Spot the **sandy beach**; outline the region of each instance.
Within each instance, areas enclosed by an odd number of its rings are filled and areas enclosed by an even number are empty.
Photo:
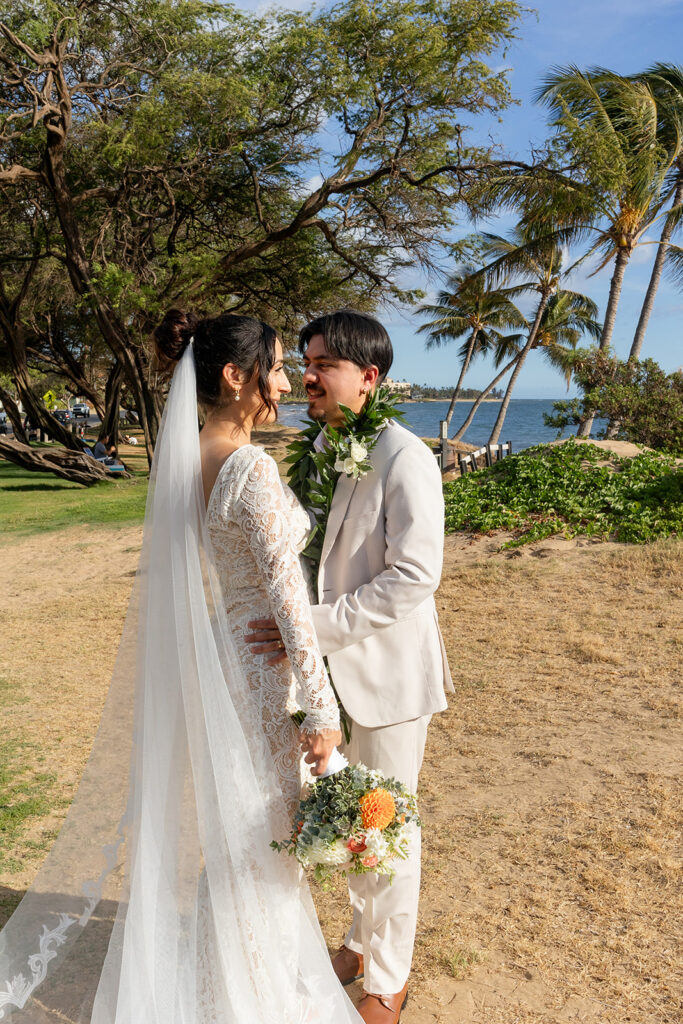
[[[423,889],[410,997],[401,1024],[674,1024],[683,1009],[679,939],[681,780],[680,662],[683,651],[683,540],[639,547],[559,537],[500,554],[504,535],[446,537],[444,570],[437,603],[456,689],[447,712],[433,719],[421,781],[420,803],[424,826]],[[50,533],[0,538],[0,583],[4,597],[0,682],[5,767],[46,798],[46,809],[29,821],[0,860],[0,922],[8,916],[52,842],[79,779],[99,719],[141,544],[141,527],[91,528],[76,525]],[[332,949],[342,940],[349,913],[342,885],[331,893],[315,892],[323,930]],[[257,441],[280,455],[287,435],[279,428],[261,431]]]

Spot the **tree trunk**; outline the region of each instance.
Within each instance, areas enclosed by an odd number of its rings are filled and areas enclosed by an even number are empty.
[[[7,293],[4,281],[0,277],[0,330],[5,338],[13,380],[24,409],[34,424],[68,449],[81,452],[83,447],[80,441],[41,404],[33,393],[27,362],[27,349],[24,326],[21,320],[20,311],[37,266],[37,259],[28,265],[22,282],[12,299]]]
[[[0,297],[0,328],[6,340],[14,383],[29,420],[69,450],[81,452],[83,448],[81,441],[75,436],[42,405],[33,392],[26,359],[26,348],[22,326],[15,315],[16,311],[8,309],[4,300]]]
[[[454,389],[446,417],[447,430],[450,425],[462,384],[470,364],[476,341],[479,332],[479,328],[475,327],[472,332],[465,357],[458,380]]]
[[[516,365],[507,386],[506,392],[489,440],[489,444],[494,444],[498,442],[514,387],[526,358],[536,339],[543,314],[550,297],[550,292],[544,292],[538,306],[536,316],[525,345],[516,358]]]
[[[668,250],[668,245],[675,225],[671,210],[665,221],[657,251],[650,280],[641,311],[629,356],[629,361],[635,360],[639,358],[643,343],[648,322],[652,311]],[[683,168],[679,173],[679,177],[673,201],[673,208],[679,207],[683,200]]]
[[[50,327],[47,334],[47,340],[56,361],[61,367],[64,374],[72,383],[76,389],[76,394],[82,395],[91,403],[100,419],[104,418],[105,409],[97,392],[87,379],[81,362],[75,358],[68,348],[59,332],[54,330]]]
[[[626,247],[620,247],[617,253],[614,272],[612,276],[603,329],[599,345],[600,351],[604,351],[609,347],[615,323],[617,309],[625,271],[631,252]],[[587,420],[582,420],[577,431],[577,437],[589,437],[592,429],[594,417],[590,416]]]
[[[112,475],[104,465],[84,453],[61,450],[39,449],[0,436],[0,456],[15,464],[35,472],[50,472],[68,481],[90,486],[103,480],[112,479]],[[129,477],[128,473],[118,472],[116,477]]]
[[[621,246],[618,250],[615,262],[615,268],[612,276],[602,333],[599,345],[601,351],[606,350],[610,345],[616,318],[617,311],[625,270],[631,254],[630,250]]]
[[[93,284],[89,263],[84,250],[63,163],[66,132],[62,135],[48,131],[48,141],[45,154],[45,173],[55,205],[65,246],[66,265],[72,285],[77,294],[87,299],[91,306],[103,338],[115,357],[121,362],[129,385],[134,396],[142,430],[144,434],[148,460],[151,464],[159,421],[155,408],[154,398],[145,376],[145,369],[141,353],[130,341],[127,330]]]
[[[124,377],[122,364],[117,360],[112,367],[107,379],[105,394],[105,410],[99,433],[99,438],[109,437],[112,444],[117,444],[120,418],[120,395]]]
[[[477,411],[487,396],[493,389],[503,378],[514,365],[518,358],[516,354],[494,378],[481,393],[474,403],[468,415],[454,436],[453,440],[457,441],[461,440],[464,434],[471,424]]]
[[[28,437],[24,431],[21,414],[17,405],[11,395],[4,388],[0,387],[0,400],[6,413],[12,425],[15,439],[25,444],[28,444]]]

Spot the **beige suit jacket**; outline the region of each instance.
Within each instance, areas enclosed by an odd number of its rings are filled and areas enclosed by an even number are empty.
[[[433,596],[439,584],[443,558],[444,512],[441,476],[434,456],[420,439],[393,421],[382,432],[370,456],[373,471],[359,481],[342,474],[337,483],[324,540],[318,580],[318,604],[311,609],[321,651],[327,656],[334,685],[352,720],[369,728],[396,724],[440,711],[446,708],[445,689],[453,689]]]

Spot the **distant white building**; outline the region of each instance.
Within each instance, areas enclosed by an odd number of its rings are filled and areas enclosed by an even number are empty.
[[[387,377],[383,383],[395,394],[407,398],[411,398],[412,394],[412,384],[404,381],[400,382]]]

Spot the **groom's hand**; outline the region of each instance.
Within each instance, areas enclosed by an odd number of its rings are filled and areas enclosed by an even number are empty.
[[[252,653],[259,655],[270,655],[266,660],[267,664],[274,665],[286,660],[288,656],[285,649],[279,629],[276,622],[273,618],[249,621],[247,625],[253,632],[245,636],[246,643],[251,647]]]

